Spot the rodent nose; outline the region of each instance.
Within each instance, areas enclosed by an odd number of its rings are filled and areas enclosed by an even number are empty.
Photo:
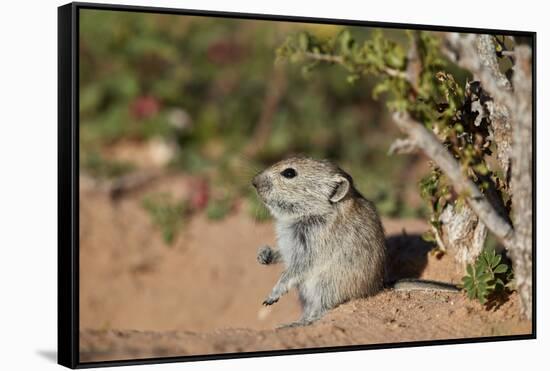
[[[255,176],[254,177],[251,182],[252,184],[255,188],[260,193],[269,191],[271,187],[271,183],[268,177],[263,173],[260,173]]]

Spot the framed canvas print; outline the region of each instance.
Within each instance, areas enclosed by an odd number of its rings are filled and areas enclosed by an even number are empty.
[[[535,32],[451,27],[79,3],[59,7],[59,172],[58,321],[59,363],[71,368],[493,341],[535,338],[535,109]]]

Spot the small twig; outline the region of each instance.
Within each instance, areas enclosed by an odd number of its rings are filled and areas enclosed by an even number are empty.
[[[389,155],[397,153],[400,154],[404,154],[411,153],[418,149],[415,142],[407,138],[399,138],[401,139],[396,139],[390,146],[388,153]]]
[[[164,173],[161,171],[142,171],[121,176],[113,179],[107,180],[98,179],[85,174],[80,175],[81,185],[87,188],[107,193],[110,197],[114,199],[118,198],[124,194],[141,187],[161,177]]]
[[[514,63],[514,59],[515,53],[511,51],[506,48],[505,40],[505,36],[502,36],[502,40],[501,40],[496,36],[494,36],[494,40],[498,43],[501,48],[501,51],[497,53],[500,56],[504,56],[508,58],[512,63]]]
[[[315,60],[327,62],[340,64],[344,64],[344,58],[340,56],[335,55],[325,54],[310,52],[304,52],[304,55],[309,58]]]
[[[310,52],[304,52],[304,55],[310,59],[320,61],[339,64],[345,66],[345,60],[342,56],[327,54],[318,53]],[[407,77],[406,73],[403,71],[387,67],[380,70],[388,76],[406,79]]]
[[[417,91],[421,73],[422,71],[422,62],[418,51],[419,37],[419,32],[417,31],[412,35],[414,35],[408,51],[407,59],[406,78],[409,82],[414,90]]]

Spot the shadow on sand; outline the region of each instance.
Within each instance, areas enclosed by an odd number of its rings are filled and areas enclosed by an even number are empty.
[[[394,235],[387,237],[386,241],[387,247],[387,251],[386,282],[392,282],[406,278],[419,278],[426,267],[428,260],[428,253],[435,246],[423,240],[421,236],[416,234],[409,235],[404,233],[402,234]]]

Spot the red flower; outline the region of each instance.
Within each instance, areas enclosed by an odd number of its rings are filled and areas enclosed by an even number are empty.
[[[190,199],[190,205],[192,209],[197,210],[202,209],[207,206],[209,199],[209,187],[208,182],[204,179],[199,179],[194,181]]]
[[[131,103],[130,108],[131,115],[135,118],[140,119],[144,119],[153,116],[159,112],[160,108],[160,103],[155,97],[149,96],[142,96],[137,98]]]

